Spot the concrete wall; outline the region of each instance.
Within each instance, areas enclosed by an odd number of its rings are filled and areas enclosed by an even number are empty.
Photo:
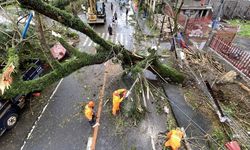
[[[248,20],[250,20],[250,0],[225,0],[222,13],[222,17],[226,19],[239,18],[243,19],[244,18]],[[214,11],[214,16],[218,13],[218,9],[220,4],[220,0],[211,0],[211,3],[213,7]]]

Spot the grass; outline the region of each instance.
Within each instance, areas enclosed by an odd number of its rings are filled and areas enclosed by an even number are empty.
[[[242,37],[246,37],[250,38],[250,21],[242,21],[238,19],[234,19],[236,20],[230,20],[229,22],[231,25],[240,26],[240,32],[239,30],[238,35]]]
[[[199,102],[198,104],[197,101],[197,93],[196,95],[193,91],[193,89],[188,89],[188,91],[183,95],[186,97],[187,103],[191,105],[192,109],[195,110],[199,108],[200,106]]]
[[[118,115],[115,119],[114,123],[115,121],[115,134],[118,135],[123,135],[125,132],[126,127],[128,126],[126,122],[125,118],[120,115]]]
[[[214,129],[213,134],[212,132],[212,137],[216,140],[214,141],[218,141],[216,142],[221,146],[223,146],[225,142],[226,137],[225,136],[224,132],[219,129]]]

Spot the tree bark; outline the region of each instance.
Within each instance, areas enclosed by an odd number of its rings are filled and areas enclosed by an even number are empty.
[[[74,58],[62,64],[61,67],[58,67],[51,72],[45,75],[34,80],[24,81],[18,81],[14,82],[11,86],[11,90],[7,90],[5,94],[4,93],[4,98],[9,98],[13,97],[13,95],[23,94],[27,94],[35,91],[42,90],[46,87],[63,78],[69,75],[73,72],[85,66],[87,66],[95,64],[100,64],[106,61],[107,59],[107,54],[106,52],[102,52],[95,55],[91,55],[86,53],[82,55],[81,59],[77,58],[77,59]]]
[[[42,51],[47,60],[47,61],[52,69],[54,69],[54,66],[58,66],[59,64],[60,63],[56,61],[58,60],[53,59],[53,58],[50,53],[50,49],[48,45],[47,46],[46,38],[45,38],[43,26],[42,19],[39,13],[35,13],[37,22],[37,32],[39,33],[38,37],[39,37],[40,44],[42,48]]]
[[[88,24],[82,22],[82,21],[79,17],[73,16],[73,15],[66,12],[43,2],[40,0],[18,0],[23,6],[36,11],[46,16],[63,24],[64,25],[76,30],[88,36],[93,42],[97,43],[101,46],[105,48],[104,49],[109,51],[109,50],[113,49],[115,52],[119,52],[121,49],[121,47],[110,42],[105,41],[105,40],[98,35]]]
[[[104,62],[113,57],[113,51],[117,54],[122,56],[119,56],[123,63],[125,65],[131,66],[139,62],[138,67],[145,66],[146,62],[150,61],[155,69],[160,72],[161,76],[168,77],[174,81],[178,82],[182,82],[184,78],[183,75],[173,68],[166,65],[161,64],[157,59],[158,59],[157,55],[154,53],[151,58],[146,57],[142,58],[134,55],[129,51],[120,45],[116,45],[108,41],[106,41],[102,38],[88,25],[82,22],[79,18],[72,15],[66,12],[49,5],[45,3],[40,0],[17,0],[24,6],[30,8],[65,25],[83,33],[90,37],[90,39],[101,46],[101,48],[97,49],[97,55],[92,55],[82,52],[81,52],[69,45],[66,41],[61,38],[58,39],[65,48],[72,54],[76,56],[71,58],[66,62],[63,63],[59,66],[55,67],[55,69],[49,73],[37,79],[29,81],[18,81],[13,83],[11,89],[6,91],[4,97],[9,98],[19,94],[27,94],[34,91],[41,90],[64,77],[69,75],[73,72],[85,66],[96,64],[100,64]]]

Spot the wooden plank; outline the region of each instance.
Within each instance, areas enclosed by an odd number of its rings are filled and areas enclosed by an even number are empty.
[[[96,122],[97,121],[99,124],[101,115],[102,110],[103,100],[104,94],[106,83],[107,75],[106,66],[105,64],[104,74],[104,78],[102,88],[100,89],[99,96],[99,102],[98,107],[97,118]],[[96,143],[98,134],[99,126],[96,126],[94,129],[92,142],[91,146],[91,150],[95,150]]]

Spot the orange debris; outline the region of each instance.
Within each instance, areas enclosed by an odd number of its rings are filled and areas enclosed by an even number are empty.
[[[12,79],[11,75],[14,71],[15,66],[12,64],[10,64],[3,73],[1,77],[0,78],[0,89],[3,95],[6,88],[7,89],[9,88],[11,83],[12,83],[13,79]]]
[[[180,149],[181,144],[181,140],[184,134],[178,127],[177,129],[173,130],[171,130],[171,131],[167,133],[167,139],[168,139],[165,144],[166,147],[169,147],[170,146],[172,150],[178,150],[179,147]]]
[[[85,107],[84,113],[86,118],[90,121],[91,120],[92,120],[94,114],[93,110],[93,106],[89,106],[89,105],[88,103]]]

